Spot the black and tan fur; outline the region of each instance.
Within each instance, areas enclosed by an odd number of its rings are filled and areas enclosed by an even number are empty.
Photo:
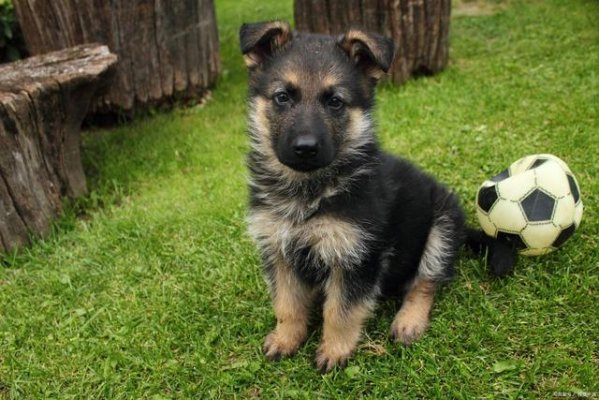
[[[339,37],[291,32],[287,23],[277,21],[243,25],[240,32],[241,47],[249,72],[249,132],[251,147],[248,159],[251,195],[248,230],[259,245],[278,323],[264,341],[264,352],[270,360],[295,353],[307,336],[309,316],[317,300],[322,300],[323,324],[322,338],[316,357],[317,367],[324,372],[345,364],[359,341],[363,325],[381,296],[403,294],[403,303],[391,326],[391,335],[397,341],[409,345],[427,329],[435,288],[452,275],[452,266],[465,236],[464,216],[456,197],[444,187],[406,161],[386,154],[378,146],[373,121],[374,87],[390,66],[393,58],[393,43],[379,35],[352,30]]]

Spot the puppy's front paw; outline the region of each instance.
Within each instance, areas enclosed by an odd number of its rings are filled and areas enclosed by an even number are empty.
[[[280,329],[274,329],[265,339],[263,347],[263,351],[267,359],[271,361],[278,361],[283,357],[293,355],[302,343],[304,339],[304,335],[290,335]]]
[[[415,315],[411,313],[403,313],[400,311],[394,320],[391,326],[391,331],[390,335],[393,341],[400,342],[405,345],[410,345],[422,336],[426,330],[429,324],[428,318],[420,315]]]
[[[344,348],[344,346],[330,346],[324,341],[317,350],[315,359],[316,365],[321,374],[329,373],[334,367],[345,368],[347,365],[348,360],[352,353],[352,349]]]

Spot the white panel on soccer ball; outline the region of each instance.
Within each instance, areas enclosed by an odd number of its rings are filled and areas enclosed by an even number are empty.
[[[520,200],[535,187],[535,172],[531,170],[514,175],[507,179],[498,183],[497,188],[500,197],[507,200],[519,201]]]
[[[490,236],[495,237],[496,237],[497,231],[495,225],[490,221],[489,217],[482,212],[477,208],[477,214],[479,222],[485,233]]]
[[[563,229],[571,225],[575,220],[575,214],[576,210],[573,197],[569,195],[557,201],[557,203],[552,221]]]
[[[533,164],[537,157],[537,155],[530,155],[522,158],[518,160],[511,164],[509,168],[512,175],[515,175],[525,171],[529,169],[532,164]]]
[[[561,232],[560,228],[555,226],[551,223],[543,223],[545,224],[534,225],[530,224],[520,233],[523,239],[529,247],[539,249],[551,247],[555,240]]]
[[[527,222],[518,203],[506,200],[499,200],[495,205],[489,214],[490,219],[498,229],[507,232],[512,232],[516,233],[525,228]]]
[[[558,198],[566,195],[570,193],[570,187],[567,176],[561,166],[557,162],[550,160],[535,168],[537,186],[538,185],[546,192]]]
[[[581,200],[576,206],[575,208],[574,219],[575,226],[577,227],[580,225],[583,213],[583,204]]]

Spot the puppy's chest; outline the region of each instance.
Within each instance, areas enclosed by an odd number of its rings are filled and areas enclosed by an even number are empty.
[[[296,265],[300,263],[312,266],[324,266],[330,268],[342,268],[351,266],[361,261],[367,249],[368,235],[358,224],[329,215],[316,215],[301,223],[278,215],[268,210],[252,210],[249,217],[249,229],[250,233],[264,252],[271,256],[282,256],[288,264]]]

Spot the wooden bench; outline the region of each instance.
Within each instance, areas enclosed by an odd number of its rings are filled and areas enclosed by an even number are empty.
[[[0,66],[0,251],[9,251],[29,243],[33,237],[42,237],[48,234],[52,220],[62,212],[62,197],[74,198],[86,194],[87,190],[80,154],[80,126],[95,95],[108,84],[113,74],[117,59],[104,45],[82,45],[42,55]]]

